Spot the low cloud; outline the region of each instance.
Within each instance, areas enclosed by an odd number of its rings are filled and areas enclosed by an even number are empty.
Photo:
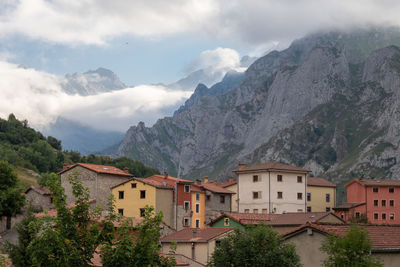
[[[88,96],[69,95],[64,92],[60,85],[63,78],[33,69],[22,68],[8,62],[0,61],[0,90],[2,94],[0,101],[0,117],[5,118],[12,112],[20,119],[27,119],[30,125],[40,130],[61,115],[71,120],[79,122],[97,129],[108,130],[126,131],[128,127],[142,121],[151,125],[159,118],[165,116],[162,111],[171,106],[175,106],[181,103],[189,96],[191,92],[169,90],[162,86],[144,85],[111,92]]]

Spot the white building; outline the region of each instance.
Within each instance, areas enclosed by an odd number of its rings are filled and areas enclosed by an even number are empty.
[[[239,212],[250,213],[275,213],[279,214],[287,212],[305,212],[307,200],[306,198],[307,178],[307,174],[311,172],[310,170],[275,162],[266,163],[247,167],[246,164],[239,164],[239,169],[232,171],[238,175],[238,206]]]

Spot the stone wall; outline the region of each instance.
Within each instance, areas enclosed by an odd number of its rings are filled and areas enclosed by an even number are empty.
[[[53,206],[52,201],[51,195],[43,195],[39,193],[32,189],[25,194],[26,198],[26,201],[27,205],[31,204],[33,208],[40,211],[49,210],[54,208],[54,204]]]
[[[228,212],[232,211],[231,210],[231,195],[229,194],[223,194],[213,193],[207,190],[206,195],[205,205],[206,207],[206,223],[208,223],[214,218],[220,215],[223,211]],[[222,196],[226,197],[224,203],[221,203],[220,198]]]

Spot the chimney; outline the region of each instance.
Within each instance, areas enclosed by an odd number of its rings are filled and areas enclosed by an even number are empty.
[[[68,164],[64,163],[63,162],[62,169],[63,170],[64,170],[68,168]]]
[[[244,163],[239,163],[239,165],[238,169],[240,170],[246,168],[246,164]]]
[[[196,179],[196,183],[197,185],[201,185],[201,180],[200,179]]]
[[[166,186],[167,184],[168,173],[166,172],[164,172],[163,186]]]
[[[129,173],[129,168],[128,167],[124,167],[123,171],[126,173]]]
[[[209,182],[208,178],[210,178],[208,176],[204,176],[204,183],[208,183]]]
[[[234,181],[233,177],[229,177],[229,182],[233,182]]]
[[[197,229],[193,229],[192,231],[193,235],[193,238],[196,238],[197,236]]]

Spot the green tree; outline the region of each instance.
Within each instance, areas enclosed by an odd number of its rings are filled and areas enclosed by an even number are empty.
[[[24,196],[22,196],[17,188],[17,175],[10,164],[5,161],[0,161],[0,215],[9,217],[15,214],[20,211],[21,207],[23,206],[25,202]]]
[[[208,265],[217,267],[228,266],[236,267],[257,266],[271,267],[280,266],[284,267],[286,266],[294,267],[301,266],[299,257],[296,253],[294,244],[284,243],[277,233],[271,227],[263,225],[247,227],[244,231],[237,229],[231,234],[221,240],[214,252]]]
[[[371,250],[372,246],[367,233],[362,227],[353,224],[349,229],[346,235],[342,236],[343,237],[328,236],[326,240],[322,245],[321,250],[327,253],[328,257],[324,262],[324,266],[329,267],[378,267],[383,266],[378,260],[371,256]]]
[[[102,250],[102,263],[104,267],[143,266],[163,266],[167,267],[176,265],[175,259],[166,257],[160,255],[160,245],[159,241],[160,237],[160,225],[162,221],[162,213],[155,214],[154,208],[146,206],[145,209],[145,215],[143,221],[137,225],[135,233],[132,232],[131,221],[128,220],[123,222],[123,227],[119,227],[117,234],[121,238],[115,239],[112,242],[105,245]]]

